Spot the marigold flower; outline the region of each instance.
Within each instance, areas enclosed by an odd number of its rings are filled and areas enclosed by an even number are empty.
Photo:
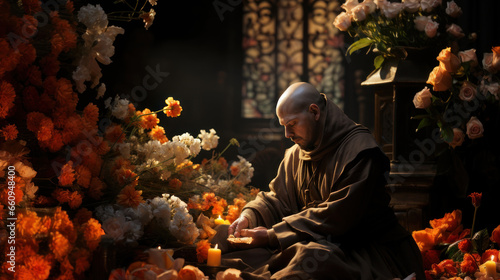
[[[467,197],[470,197],[472,199],[472,203],[474,207],[478,208],[481,204],[482,193],[473,192]]]
[[[31,273],[33,277],[30,279],[36,280],[48,279],[50,273],[51,267],[50,261],[45,258],[44,256],[36,254],[29,257],[25,260],[24,265]]]
[[[17,128],[15,124],[11,124],[3,127],[0,131],[2,134],[5,140],[14,140],[17,138],[18,132]]]
[[[77,274],[81,274],[90,268],[90,263],[89,261],[91,256],[88,250],[82,249],[80,249],[74,253],[73,256],[75,259],[75,271]]]
[[[61,207],[57,207],[55,212],[52,218],[52,231],[58,231],[65,236],[69,241],[72,245],[76,241],[77,237],[77,233],[71,220],[70,220],[68,215],[66,211],[62,210]]]
[[[224,210],[227,206],[227,202],[225,199],[221,198],[221,199],[212,205],[213,206],[212,210],[212,214],[215,215],[222,215],[224,211]]]
[[[153,129],[159,123],[159,119],[158,119],[156,114],[151,112],[150,109],[147,108],[142,111],[138,111],[135,113],[138,118],[138,126],[145,129]]]
[[[14,102],[16,95],[14,87],[9,83],[3,80],[0,84],[0,92],[2,93],[0,96],[0,119],[5,118],[6,118],[8,114],[10,109],[14,106]]]
[[[477,254],[473,254],[473,255],[467,253],[466,255],[465,253],[463,260],[460,264],[460,268],[461,272],[469,275],[473,275],[478,269],[477,263],[475,262],[479,260],[479,256]]]
[[[465,239],[461,241],[460,241],[458,245],[459,250],[463,252],[464,253],[469,253],[472,248],[472,243],[470,239]]]
[[[40,228],[41,224],[41,220],[34,211],[29,211],[29,210],[25,213],[19,213],[17,218],[18,218],[16,226],[16,230],[20,238],[32,238],[33,235],[37,234]]]
[[[153,140],[157,140],[162,144],[169,141],[167,137],[165,135],[165,131],[163,127],[156,125],[148,134]]]
[[[142,190],[136,190],[134,186],[132,185],[127,185],[127,186],[123,188],[120,192],[117,197],[117,203],[125,207],[129,207],[136,208],[139,204],[143,202],[142,194]]]
[[[174,178],[169,180],[169,187],[175,189],[175,190],[179,190],[180,189],[182,185],[182,181],[176,178]]]
[[[105,189],[105,184],[97,177],[93,177],[91,181],[90,186],[88,193],[89,196],[97,200],[101,198],[103,194],[103,189]]]
[[[232,177],[233,176],[237,176],[239,174],[240,170],[239,166],[233,165],[230,168]]]
[[[129,184],[133,181],[135,181],[134,184],[134,186],[138,184],[137,179],[138,179],[137,174],[130,169],[123,167],[122,168],[116,171],[115,174],[117,181],[122,185]]]
[[[75,191],[71,193],[69,198],[68,205],[69,205],[71,209],[76,209],[81,206],[82,200],[82,195],[77,191]]]
[[[445,226],[445,230],[451,232],[461,225],[462,212],[459,209],[455,210],[451,213],[445,213],[444,217],[440,219],[436,219],[429,221],[430,225],[434,228],[439,228],[437,227]]]
[[[487,261],[492,260],[496,262],[500,261],[499,260],[499,251],[495,249],[488,249],[482,254],[481,259],[481,264],[485,263]]]
[[[80,208],[75,215],[73,222],[77,225],[81,225],[85,223],[91,218],[92,218],[93,213],[92,212],[86,208]]]
[[[258,196],[257,195],[260,191],[260,189],[256,188],[251,188],[250,195],[254,197]]]
[[[48,54],[50,55],[43,57],[40,61],[40,66],[43,73],[47,76],[56,76],[60,69],[60,62],[56,56],[52,54]]]
[[[67,238],[60,233],[56,231],[56,232],[52,233],[50,238],[49,247],[52,253],[54,253],[56,259],[60,261],[69,254],[72,248],[72,246],[69,242]]]
[[[61,203],[66,203],[70,200],[70,196],[71,194],[70,190],[57,188],[52,192],[52,196],[58,201]]]
[[[90,182],[92,175],[90,171],[86,166],[80,165],[76,167],[76,170],[77,184],[85,188],[87,188],[90,186]]]
[[[90,251],[94,251],[97,247],[98,246],[101,239],[101,236],[105,234],[104,230],[102,228],[100,223],[95,219],[91,218],[88,222],[83,225],[82,224],[83,230],[83,235],[87,245]]]
[[[22,0],[22,6],[26,14],[34,14],[41,11],[41,1],[39,0]]]
[[[88,168],[93,176],[98,176],[100,172],[103,161],[102,157],[100,155],[93,151],[91,151],[91,152],[84,155],[83,156],[82,160],[83,158],[82,164]]]
[[[197,244],[196,252],[197,256],[197,259],[199,263],[202,263],[207,260],[208,256],[208,250],[210,249],[211,245],[212,244],[205,239],[204,240],[200,240]]]
[[[28,43],[22,43],[17,46],[17,50],[21,53],[20,65],[26,66],[30,65],[35,61],[36,57],[36,50],[32,44]],[[23,19],[25,23],[24,30],[28,32],[34,32],[36,31],[36,27],[32,24],[30,22],[26,16],[26,14],[23,18]],[[32,16],[31,19],[36,21]]]
[[[73,166],[73,162],[72,161],[68,161],[62,168],[58,177],[60,187],[61,186],[68,186],[72,184],[74,182],[75,178],[74,170],[72,166]]]
[[[425,270],[429,270],[432,268],[432,264],[435,264],[440,262],[440,255],[441,251],[439,250],[428,250],[424,252],[422,252],[423,264],[423,266]]]
[[[182,109],[178,100],[174,100],[172,97],[168,97],[165,101],[165,102],[167,105],[168,106],[164,107],[163,112],[169,117],[176,117],[180,116]]]
[[[83,115],[84,121],[92,125],[96,125],[99,120],[99,110],[97,106],[92,103],[90,103],[84,108],[83,113]]]
[[[124,141],[125,137],[125,135],[120,125],[115,124],[111,124],[113,125],[108,126],[105,131],[105,139],[112,143],[120,143]]]

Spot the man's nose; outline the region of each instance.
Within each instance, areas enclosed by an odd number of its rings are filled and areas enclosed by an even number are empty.
[[[288,128],[285,127],[285,137],[287,138],[291,138],[293,136],[293,132]]]

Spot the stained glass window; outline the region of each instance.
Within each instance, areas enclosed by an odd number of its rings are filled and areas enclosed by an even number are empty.
[[[341,49],[343,45],[343,36],[332,24],[336,16],[340,11],[340,3],[336,1],[294,0],[281,0],[267,1],[249,0],[244,2],[243,27],[243,44],[244,54],[242,100],[242,118],[273,118],[276,101],[281,93],[293,82],[306,81],[314,85],[319,91],[324,93],[341,107],[343,106],[344,84],[344,68],[343,63],[344,55]]]

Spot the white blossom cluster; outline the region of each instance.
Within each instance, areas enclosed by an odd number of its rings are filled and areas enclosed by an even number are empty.
[[[27,199],[34,199],[38,188],[31,180],[36,176],[37,172],[30,166],[21,161],[17,155],[10,153],[6,151],[0,151],[0,178],[8,178],[8,171],[15,171],[19,177],[23,180],[25,184],[24,195]],[[8,166],[13,166],[9,168]]]
[[[129,112],[129,107],[128,109],[129,103],[130,103],[128,99],[123,99],[121,98],[117,95],[114,99],[114,101],[110,96],[109,98],[105,100],[105,108],[110,110],[112,114],[112,116],[116,117],[118,119],[123,120],[127,117]]]
[[[253,178],[254,169],[252,166],[252,164],[243,157],[238,155],[239,161],[232,162],[232,166],[237,166],[239,169],[239,174],[236,176],[238,181],[239,181],[244,185],[250,183],[252,176]]]
[[[106,14],[100,5],[91,5],[89,4],[81,8],[78,12],[78,20],[86,26],[87,30],[82,36],[84,43],[82,52],[82,56],[76,69],[73,73],[73,80],[75,81],[78,92],[83,93],[86,89],[85,81],[91,81],[91,89],[98,85],[102,76],[101,69],[98,62],[107,65],[111,63],[110,57],[114,55],[115,50],[113,45],[116,35],[124,33],[124,29],[116,26],[108,26],[108,20]],[[101,97],[103,93],[103,89],[101,86],[98,91]]]
[[[200,134],[198,136],[201,140],[201,145],[204,150],[210,150],[216,148],[218,144],[219,136],[216,135],[216,131],[214,129],[210,129],[210,132],[208,133],[204,130],[200,130]]]
[[[192,216],[188,213],[187,204],[177,197],[169,194],[163,194],[162,197],[156,197],[142,203],[136,208],[126,208],[110,205],[100,206],[96,208],[96,215],[102,223],[102,227],[106,234],[117,242],[132,242],[136,241],[143,236],[145,227],[152,222],[156,222],[160,230],[168,230],[178,241],[189,244],[193,243],[199,235],[199,231],[194,222]]]

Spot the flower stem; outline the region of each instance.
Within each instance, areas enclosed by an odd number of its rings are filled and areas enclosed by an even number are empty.
[[[473,221],[470,234],[470,238],[472,239],[474,231],[475,222],[476,218],[476,215],[478,207],[475,207],[473,218]]]

